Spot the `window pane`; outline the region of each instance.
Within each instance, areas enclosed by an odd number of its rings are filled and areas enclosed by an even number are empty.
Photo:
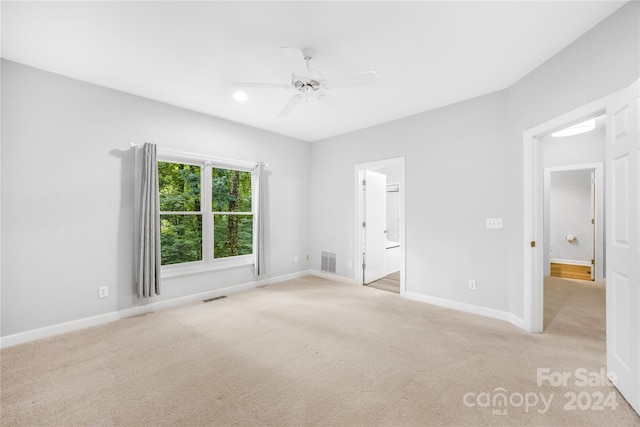
[[[199,166],[178,163],[158,162],[159,183],[160,211],[172,211],[176,212],[193,211],[200,211],[200,175],[201,171]]]
[[[251,212],[251,172],[239,171],[226,169],[212,168],[212,208],[214,212]]]
[[[202,261],[202,215],[161,215],[161,265],[167,265],[187,262]]]
[[[214,217],[214,258],[221,258],[234,256],[251,254],[253,240],[252,235],[253,219],[253,215],[228,215],[216,214]]]

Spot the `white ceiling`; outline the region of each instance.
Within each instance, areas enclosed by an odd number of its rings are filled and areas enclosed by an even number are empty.
[[[322,2],[220,2],[208,1],[54,2],[2,1],[2,57],[7,59],[82,80],[301,139],[313,141],[390,121],[509,87],[619,8],[625,1],[522,1]],[[317,52],[310,65],[328,77],[372,70],[381,78],[377,86],[333,90],[342,103],[337,109],[315,102],[300,105],[289,117],[275,117],[294,92],[286,90],[248,89],[249,100],[241,104],[232,98],[234,81],[289,83],[291,70],[279,49],[283,45],[298,48],[311,47]]]

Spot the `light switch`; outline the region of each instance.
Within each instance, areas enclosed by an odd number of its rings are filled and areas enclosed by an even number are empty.
[[[502,229],[503,227],[503,219],[501,218],[486,218],[486,228],[489,229]]]

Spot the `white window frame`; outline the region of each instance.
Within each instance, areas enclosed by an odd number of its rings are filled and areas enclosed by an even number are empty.
[[[157,155],[157,162],[164,162],[179,163],[192,165],[201,167],[200,178],[200,187],[202,226],[202,260],[177,264],[165,265],[161,266],[161,274],[163,278],[245,266],[254,264],[255,244],[252,248],[252,254],[214,259],[214,235],[213,231],[215,214],[230,214],[226,212],[212,212],[212,169],[216,168],[236,170],[253,173],[258,163],[209,157],[195,154],[159,149]],[[252,211],[232,213],[234,215],[255,215],[253,210],[256,205],[255,192],[252,187]],[[168,212],[162,211],[161,214],[184,214],[184,212]]]

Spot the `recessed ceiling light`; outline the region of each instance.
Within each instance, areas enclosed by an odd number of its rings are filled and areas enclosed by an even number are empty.
[[[242,102],[247,100],[248,99],[247,94],[241,91],[237,91],[233,94],[233,98],[238,101]]]
[[[595,128],[595,117],[586,121],[582,122],[561,130],[552,133],[552,137],[563,137],[576,135],[584,133],[591,131]]]

